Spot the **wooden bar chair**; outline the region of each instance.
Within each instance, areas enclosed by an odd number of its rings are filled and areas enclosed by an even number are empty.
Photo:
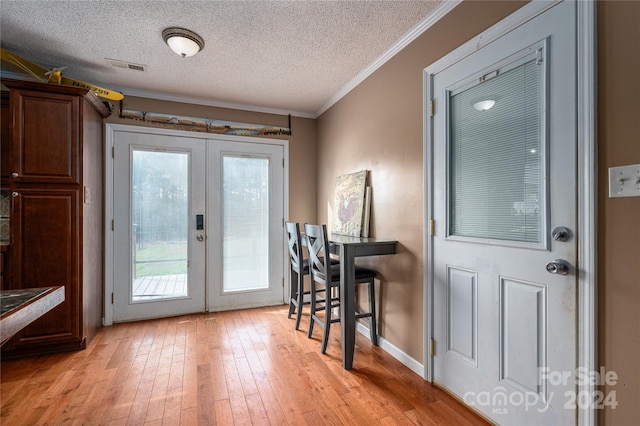
[[[295,312],[296,314],[295,331],[299,329],[302,313],[302,309],[303,305],[309,305],[310,290],[305,290],[304,281],[304,276],[309,274],[309,262],[307,258],[304,258],[302,238],[299,223],[285,222],[285,227],[288,237],[288,244],[290,260],[290,301],[289,305],[288,318]],[[339,264],[339,260],[331,259],[332,264]],[[309,297],[305,302],[305,296]]]
[[[299,223],[285,222],[285,227],[288,237],[288,244],[290,260],[290,300],[289,304],[288,319],[295,311],[296,315],[295,330],[298,330],[300,325],[303,305],[309,305],[310,290],[305,290],[304,281],[304,276],[309,274],[309,263],[308,259],[304,257],[302,240]],[[339,264],[339,261],[331,259],[331,263]],[[305,296],[307,296],[307,300],[305,302]]]
[[[304,296],[311,293],[305,290],[304,285],[304,275],[309,275],[309,270],[308,259],[304,259],[303,254],[303,248],[301,240],[300,228],[299,223],[286,222],[285,226],[288,237],[288,244],[290,259],[290,301],[289,306],[288,319],[295,311],[296,315],[295,330],[298,330],[300,326],[302,306],[309,303],[304,301]]]
[[[310,293],[310,299],[311,316],[308,337],[312,337],[315,322],[323,328],[323,333],[321,353],[325,354],[332,323],[340,322],[339,314],[333,314],[334,308],[339,308],[340,304],[339,286],[340,282],[340,265],[331,263],[328,244],[326,225],[304,225],[309,257],[309,267],[311,280]],[[370,322],[370,337],[372,344],[377,345],[377,336],[375,306],[375,289],[374,280],[376,276],[376,271],[356,266],[355,271],[355,285],[368,284],[369,294],[369,312],[356,312],[356,319],[365,318]],[[321,300],[318,296],[318,292],[325,292],[325,298]],[[319,316],[317,312],[324,312],[323,317]]]

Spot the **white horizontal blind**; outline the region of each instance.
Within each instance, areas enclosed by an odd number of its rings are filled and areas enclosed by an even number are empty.
[[[529,56],[529,60],[509,69],[502,69],[483,82],[478,80],[449,94],[449,235],[534,243],[541,243],[544,190],[543,185],[543,91],[544,66],[534,57]],[[495,100],[493,107],[479,111],[479,101]]]
[[[223,292],[245,291],[269,288],[269,235],[270,171],[268,158],[224,154],[222,166],[223,208]]]

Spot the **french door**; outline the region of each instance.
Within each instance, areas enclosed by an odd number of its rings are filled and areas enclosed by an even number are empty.
[[[224,138],[210,139],[134,129],[114,132],[113,189],[113,321],[118,322],[217,310],[223,310],[282,303],[284,298],[282,282],[284,274],[282,219],[284,215],[284,199],[283,146]]]
[[[576,391],[577,325],[576,321],[578,273],[577,256],[577,147],[575,2],[565,1],[432,76],[432,91],[436,106],[433,122],[433,216],[436,226],[432,241],[433,335],[434,339],[433,380],[499,424],[575,424],[577,414]],[[563,380],[549,380],[557,376]]]
[[[209,181],[211,185],[208,192],[209,233],[207,262],[209,279],[208,306],[212,311],[278,304],[284,302],[283,267],[284,263],[282,207],[284,203],[282,153],[282,146],[250,143],[230,143],[224,140],[212,140],[208,147]]]

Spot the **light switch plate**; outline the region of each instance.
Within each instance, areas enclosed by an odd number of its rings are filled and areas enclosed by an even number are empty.
[[[614,167],[609,167],[609,197],[636,197],[640,196],[640,164],[633,165]]]

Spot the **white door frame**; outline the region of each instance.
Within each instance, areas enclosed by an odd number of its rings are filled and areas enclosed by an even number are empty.
[[[113,313],[112,294],[114,290],[113,271],[114,264],[113,259],[113,233],[112,226],[114,202],[114,189],[113,185],[114,165],[112,154],[114,145],[115,135],[117,131],[152,134],[181,137],[188,137],[200,139],[223,139],[227,141],[233,141],[275,145],[283,146],[284,154],[284,175],[283,188],[284,192],[283,207],[284,218],[288,218],[289,208],[289,141],[285,139],[275,139],[228,135],[219,135],[210,133],[196,132],[110,123],[106,123],[105,130],[105,219],[104,286],[104,309],[103,326],[109,326],[113,325]],[[288,270],[288,256],[284,256],[283,270],[285,275]],[[287,241],[285,237],[282,250],[287,250]],[[284,300],[288,300],[288,296],[284,290]]]
[[[596,5],[594,0],[581,0],[576,2],[577,20],[577,134],[578,140],[577,177],[578,253],[578,337],[577,342],[578,366],[590,372],[597,370],[597,300],[596,275],[597,271],[596,220],[597,195],[596,82]],[[433,357],[430,352],[433,333],[433,239],[430,233],[430,221],[433,217],[433,125],[429,106],[433,90],[432,83],[434,75],[552,7],[559,1],[544,2],[532,1],[501,21],[426,68],[423,74],[424,100],[424,134],[423,153],[425,195],[424,200],[424,252],[425,262],[423,286],[424,290],[424,344],[423,351],[424,379],[433,381]],[[596,407],[578,407],[578,425],[596,425]],[[593,384],[579,383],[577,394],[594,395],[596,388]]]

